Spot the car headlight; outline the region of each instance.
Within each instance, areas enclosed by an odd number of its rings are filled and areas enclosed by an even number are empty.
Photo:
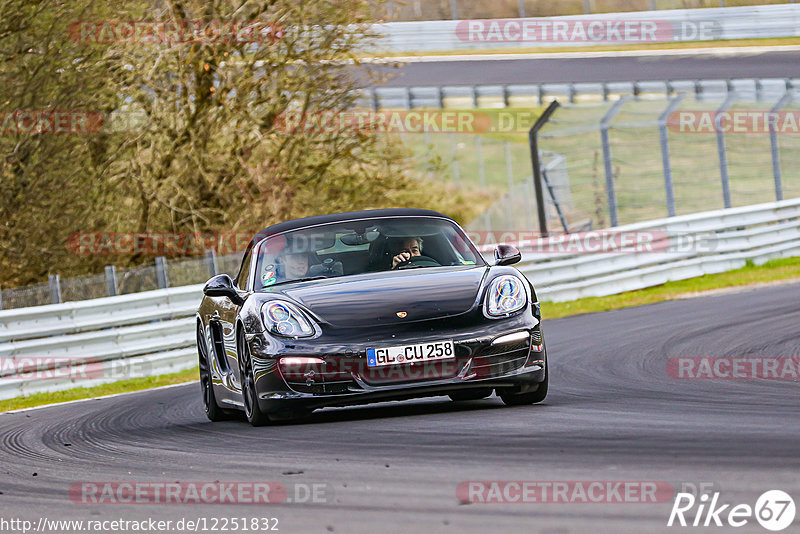
[[[266,328],[270,331],[279,335],[287,337],[308,337],[314,335],[314,328],[306,317],[294,306],[288,302],[280,301],[272,301],[264,305],[262,313]]]
[[[521,309],[526,305],[526,293],[522,281],[515,276],[507,275],[496,277],[491,283],[487,291],[487,295],[485,309],[487,316],[494,317],[498,317],[505,316]]]

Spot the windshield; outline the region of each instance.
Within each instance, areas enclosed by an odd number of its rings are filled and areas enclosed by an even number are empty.
[[[254,290],[258,290],[283,283],[308,279],[348,276],[374,272],[448,266],[487,265],[480,254],[458,226],[450,221],[431,217],[391,217],[338,222],[288,232],[270,237],[260,243],[254,253],[257,257]]]

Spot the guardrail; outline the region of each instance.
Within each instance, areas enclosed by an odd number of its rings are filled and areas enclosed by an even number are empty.
[[[425,52],[482,50],[539,46],[567,48],[614,44],[639,44],[651,42],[675,42],[795,37],[800,35],[800,5],[788,4],[692,9],[681,9],[576,15],[541,18],[525,18],[505,19],[402,22],[375,24],[372,29],[383,37],[377,45],[388,52]],[[607,23],[620,22],[624,30],[610,32]],[[564,29],[561,35],[553,32],[553,23],[562,23]],[[635,31],[624,34],[625,22],[636,27]],[[581,31],[575,30],[577,24]]]
[[[568,103],[601,102],[616,100],[628,96],[644,99],[669,99],[681,93],[691,94],[696,101],[707,101],[723,100],[729,95],[734,94],[743,101],[776,101],[786,94],[800,87],[800,78],[744,78],[724,80],[670,80],[602,82],[556,83],[441,86],[374,87],[362,91],[358,103],[359,108],[383,109],[452,108],[529,107],[533,105],[544,105],[555,99]]]
[[[201,297],[202,285],[192,286],[0,312],[0,399],[102,383],[135,376],[149,376],[190,368],[196,365],[194,314]],[[540,300],[564,301],[587,296],[601,296],[740,267],[748,260],[760,263],[772,258],[800,255],[800,203],[799,199],[686,215],[618,227],[604,232],[652,235],[651,251],[590,253],[570,252],[539,252],[567,247],[572,235],[517,242],[526,259],[517,266],[536,285]],[[480,247],[487,256],[493,246]]]

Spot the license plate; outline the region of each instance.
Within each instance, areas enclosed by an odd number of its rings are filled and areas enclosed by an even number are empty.
[[[367,359],[368,367],[378,367],[392,365],[434,361],[439,360],[451,359],[455,357],[454,342],[451,340],[383,348],[371,348],[367,349]]]

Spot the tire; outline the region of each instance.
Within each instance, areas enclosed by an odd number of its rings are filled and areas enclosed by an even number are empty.
[[[492,388],[482,388],[478,389],[475,389],[463,391],[455,392],[448,395],[452,401],[457,401],[455,402],[464,401],[479,400],[487,397],[491,395],[493,391]]]
[[[237,334],[237,341],[239,352],[240,378],[241,376],[243,402],[245,410],[245,415],[249,423],[253,426],[257,427],[266,425],[270,423],[270,419],[265,413],[261,411],[257,398],[257,392],[255,386],[255,380],[249,347],[244,338],[243,332],[240,328]]]
[[[205,337],[200,323],[197,327],[197,344],[199,361],[200,379],[204,406],[206,415],[210,421],[215,422],[221,421],[229,419],[229,415],[222,409],[218,406],[214,392],[211,377],[211,370],[209,360],[209,355]]]
[[[549,375],[549,367],[547,358],[546,345],[544,351],[545,357],[545,377],[543,381],[539,383],[535,390],[529,391],[522,393],[504,393],[498,390],[498,394],[506,406],[517,406],[534,404],[544,401],[548,393]]]

